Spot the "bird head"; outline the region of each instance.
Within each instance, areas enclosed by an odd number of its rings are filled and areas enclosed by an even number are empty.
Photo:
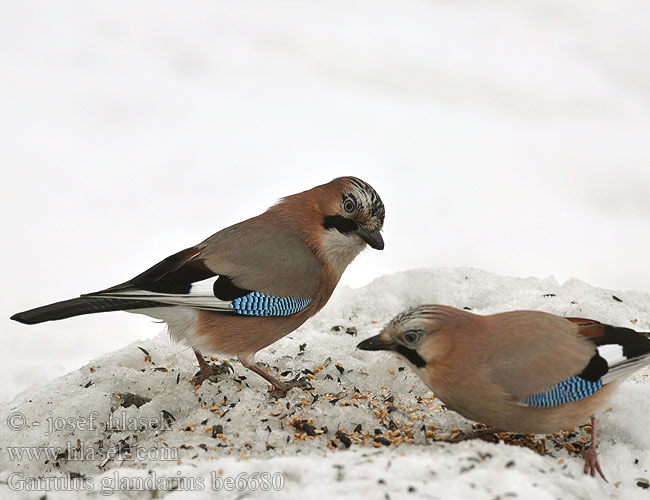
[[[335,179],[322,187],[327,189],[327,195],[321,197],[320,211],[322,215],[322,243],[323,255],[327,260],[341,271],[368,245],[375,249],[380,250],[384,249],[384,242],[380,231],[384,224],[385,210],[382,200],[374,189],[367,183],[360,179],[353,177],[343,177]]]
[[[458,326],[458,322],[466,320],[464,312],[444,306],[424,305],[407,309],[396,316],[384,326],[380,334],[369,338],[358,344],[357,348],[370,351],[383,350],[394,351],[411,364],[413,369],[421,376],[428,365],[435,363],[436,359],[444,356],[451,349],[454,338],[452,329]]]

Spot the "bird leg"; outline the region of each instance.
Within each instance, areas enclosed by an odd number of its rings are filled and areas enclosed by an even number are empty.
[[[585,457],[584,474],[589,473],[593,478],[595,475],[596,470],[607,483],[607,480],[604,475],[599,464],[597,455],[596,432],[596,426],[597,420],[595,416],[591,416],[591,444],[589,449],[585,453],[584,459]]]
[[[199,351],[195,349],[193,349],[199,365],[200,370],[196,377],[196,385],[202,385],[203,382],[211,377],[226,373],[232,370],[232,367],[224,363],[222,366],[214,366],[205,361],[205,360]]]
[[[279,397],[285,397],[288,391],[295,387],[301,388],[308,386],[308,382],[305,380],[299,380],[297,375],[293,380],[284,382],[280,380],[268,373],[253,362],[249,362],[242,357],[238,357],[240,361],[245,368],[249,369],[263,378],[273,386],[273,390],[270,392]]]

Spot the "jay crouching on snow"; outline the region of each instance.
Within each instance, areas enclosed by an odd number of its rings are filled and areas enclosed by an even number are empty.
[[[357,348],[364,350],[391,350],[402,356],[424,382],[446,406],[465,417],[503,431],[543,434],[552,433],[580,425],[591,419],[591,445],[585,456],[585,472],[594,476],[596,471],[605,479],[597,459],[596,428],[596,414],[605,404],[618,385],[634,372],[650,363],[650,340],[643,334],[630,329],[602,324],[594,320],[562,317],[538,311],[516,311],[483,316],[446,306],[423,305],[405,311],[393,318],[379,334],[360,343]]]
[[[86,314],[120,310],[144,314],[166,322],[171,338],[192,345],[200,367],[199,384],[212,375],[213,371],[200,352],[212,352],[237,356],[242,364],[272,384],[276,394],[283,395],[301,381],[281,381],[254,364],[255,353],[292,332],[320,310],[327,302],[346,268],[366,246],[381,250],[384,244],[380,231],[383,227],[385,208],[379,196],[369,184],[355,177],[343,177],[300,193],[285,197],[262,214],[219,231],[201,243],[170,256],[129,281],[100,291],[15,314],[12,319],[28,325]]]

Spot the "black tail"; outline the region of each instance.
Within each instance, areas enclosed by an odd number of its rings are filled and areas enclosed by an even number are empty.
[[[54,303],[12,315],[11,319],[26,324],[36,324],[48,321],[59,320],[76,316],[104,312],[127,310],[156,307],[164,307],[165,305],[158,302],[143,300],[94,297],[81,297]]]

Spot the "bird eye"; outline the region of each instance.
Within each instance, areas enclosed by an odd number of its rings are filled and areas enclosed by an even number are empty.
[[[404,340],[409,344],[414,344],[418,341],[420,336],[419,333],[413,331],[409,331],[404,334]]]
[[[351,199],[349,198],[344,201],[343,205],[343,209],[348,213],[353,213],[356,208],[356,203]]]

